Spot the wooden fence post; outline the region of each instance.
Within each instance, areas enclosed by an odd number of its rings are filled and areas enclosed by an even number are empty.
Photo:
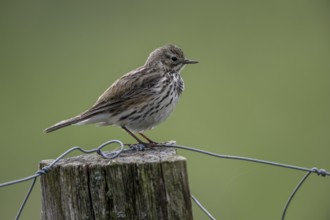
[[[137,152],[127,152],[114,159],[105,159],[96,154],[84,155],[69,158],[61,160],[49,173],[41,176],[42,202],[42,211],[41,216],[43,220],[68,219],[72,220],[77,219],[84,219],[88,220],[93,219],[108,219],[171,220],[175,219],[182,220],[193,220],[192,214],[191,197],[188,182],[186,158],[176,155],[175,149],[157,148]],[[53,160],[43,160],[40,164],[41,168],[50,164]]]

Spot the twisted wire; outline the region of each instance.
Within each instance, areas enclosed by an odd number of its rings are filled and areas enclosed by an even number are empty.
[[[120,153],[124,151],[124,145],[121,141],[117,140],[111,140],[102,144],[98,147],[94,149],[90,150],[86,150],[78,146],[73,147],[66,151],[54,160],[50,165],[46,166],[39,170],[33,175],[27,177],[12,181],[0,184],[0,187],[3,187],[27,181],[33,179],[31,186],[30,186],[26,195],[18,211],[15,219],[18,220],[20,217],[24,208],[33,189],[35,185],[35,183],[38,177],[49,172],[57,162],[69,154],[74,151],[80,151],[86,154],[95,153],[95,152],[102,156],[103,158],[108,159],[112,159],[120,155]],[[102,152],[103,147],[114,143],[118,144],[120,145],[120,149],[115,151],[110,152],[110,154],[106,154]]]

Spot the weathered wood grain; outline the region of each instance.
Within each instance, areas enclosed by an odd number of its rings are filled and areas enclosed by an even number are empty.
[[[103,158],[97,154],[83,155],[62,160],[56,165],[53,170],[41,177],[42,199],[42,213],[41,215],[43,220],[66,219],[74,220],[75,219],[121,219],[166,220],[172,219],[189,220],[193,219],[192,214],[191,199],[188,181],[186,159],[177,155],[174,149],[157,148],[139,152],[130,152],[121,154],[120,157],[111,160]],[[40,167],[44,167],[52,162],[52,160],[44,160],[40,163]]]

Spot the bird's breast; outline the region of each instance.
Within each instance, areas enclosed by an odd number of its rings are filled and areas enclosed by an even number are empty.
[[[169,75],[160,80],[158,85],[153,88],[153,94],[147,102],[134,114],[136,118],[130,118],[134,120],[126,120],[125,126],[131,130],[136,131],[142,131],[151,129],[164,121],[170,116],[179,100],[180,95],[184,88],[184,84],[179,74],[174,75]]]

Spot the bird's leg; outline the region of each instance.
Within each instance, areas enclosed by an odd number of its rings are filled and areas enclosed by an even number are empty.
[[[138,144],[136,146],[132,145],[128,145],[130,146],[137,149],[137,150],[142,151],[145,149],[143,148],[149,145],[149,144],[144,142],[141,140],[128,129],[124,126],[121,127],[128,133],[136,140],[138,141]]]
[[[140,131],[139,134],[151,144],[158,144],[158,143],[150,139],[142,133]]]
[[[128,133],[136,140],[138,141],[138,143],[142,144],[146,144],[141,140],[128,129],[124,126],[121,127]]]

